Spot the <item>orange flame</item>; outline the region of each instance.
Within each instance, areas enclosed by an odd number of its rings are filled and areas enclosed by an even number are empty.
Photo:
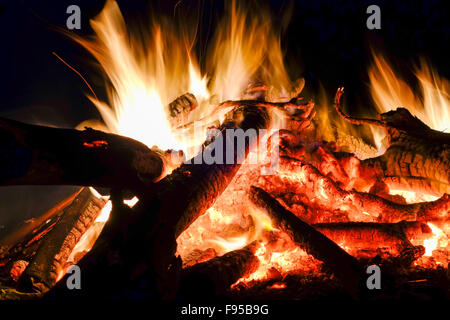
[[[383,113],[401,107],[408,109],[414,115],[431,128],[440,131],[449,132],[450,128],[450,99],[449,95],[450,83],[447,79],[441,79],[430,63],[421,58],[419,65],[415,69],[415,74],[420,86],[420,94],[416,94],[406,82],[395,74],[384,58],[373,53],[374,64],[369,71],[370,86],[372,95],[376,108],[379,113]],[[372,128],[377,144],[381,149],[384,134],[379,128]]]
[[[93,97],[89,97],[98,109],[109,130],[141,141],[150,147],[157,146],[161,149],[183,150],[187,156],[192,156],[187,148],[192,142],[193,136],[186,137],[186,131],[178,132],[169,126],[167,105],[177,97],[187,92],[191,92],[196,96],[200,107],[195,109],[190,116],[191,121],[200,119],[210,112],[214,106],[209,100],[216,102],[231,99],[240,99],[245,90],[250,83],[261,81],[271,89],[269,96],[274,100],[289,99],[293,88],[284,66],[279,37],[272,31],[269,14],[250,14],[251,10],[243,10],[235,1],[231,2],[230,14],[222,22],[207,58],[206,73],[201,74],[195,56],[191,50],[192,46],[187,30],[179,30],[173,25],[155,17],[154,22],[150,27],[151,34],[144,44],[130,33],[116,2],[112,0],[108,0],[103,10],[91,23],[97,37],[92,41],[71,35],[74,39],[88,50],[99,63],[107,79],[107,86],[109,98],[108,104]],[[195,137],[197,145],[203,143],[205,136]]]

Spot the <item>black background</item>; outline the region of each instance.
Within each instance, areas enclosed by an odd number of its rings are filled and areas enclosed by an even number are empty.
[[[295,0],[291,1],[267,1],[266,5],[271,8],[276,25],[282,30],[282,46],[286,56],[286,63],[293,79],[303,75],[306,81],[305,96],[313,99],[321,84],[331,98],[338,86],[346,86],[346,102],[351,113],[356,114],[371,104],[368,88],[367,68],[370,62],[370,46],[382,51],[391,63],[395,71],[412,78],[412,65],[421,56],[431,60],[441,76],[449,79],[448,46],[449,27],[446,1],[394,1]],[[92,61],[88,54],[71,40],[57,31],[57,27],[65,27],[67,17],[66,8],[73,4],[80,6],[82,14],[82,29],[75,32],[85,35],[93,34],[88,21],[99,13],[104,4],[101,0],[80,0],[36,1],[21,0],[17,1],[0,1],[0,98],[0,116],[37,124],[72,127],[87,119],[99,118],[99,114],[85,96],[87,89],[84,82],[52,55],[53,50],[78,69],[89,82],[100,97],[104,97],[103,81],[98,71],[88,61]],[[169,17],[178,17],[174,12],[183,12],[199,21],[197,52],[202,57],[205,45],[214,32],[215,24],[224,11],[224,2],[211,0],[195,1],[117,1],[128,23],[147,17],[149,12],[163,13]],[[72,191],[74,187],[0,187],[0,236],[25,219],[35,216],[52,207],[55,202]],[[381,8],[381,30],[368,30],[366,26],[367,17],[366,8],[374,3]]]

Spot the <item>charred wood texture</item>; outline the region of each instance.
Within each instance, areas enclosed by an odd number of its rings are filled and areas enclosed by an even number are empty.
[[[0,140],[2,148],[0,155],[0,185],[74,185],[104,187],[116,187],[127,188],[132,190],[144,188],[162,177],[165,169],[164,154],[158,151],[150,149],[143,144],[133,139],[113,134],[106,133],[88,128],[82,131],[71,129],[54,128],[27,124],[12,120],[0,118]]]
[[[16,254],[20,254],[23,249],[38,242],[42,239],[42,235],[51,230],[54,223],[62,213],[65,207],[71,204],[76,197],[81,192],[83,188],[80,188],[79,190],[57,204],[49,210],[40,216],[31,220],[26,221],[15,229],[0,239],[0,266],[2,263],[2,259],[10,258]]]
[[[379,115],[379,120],[365,119],[355,119],[343,113],[340,102],[344,89],[339,89],[335,98],[335,107],[339,114],[349,122],[357,125],[366,124],[378,126],[384,128],[388,139],[387,150],[383,155],[362,161],[360,170],[363,179],[384,181],[390,186],[396,189],[418,191],[439,196],[445,193],[450,193],[450,134],[434,130],[426,125],[404,108],[400,108]]]
[[[68,207],[80,193],[84,189],[82,188],[59,203],[41,216],[32,221],[28,221],[25,224],[9,234],[1,240],[0,249],[0,287],[4,287],[0,292],[0,300],[7,299],[30,299],[40,297],[40,292],[27,293],[22,290],[16,291],[20,277],[35,255],[40,245],[45,239],[47,234],[53,229],[64,213],[64,209]],[[52,260],[47,262],[51,264]]]
[[[229,252],[223,255],[187,268],[182,271],[180,285],[180,295],[187,298],[195,298],[210,299],[216,296],[223,296],[232,285],[241,278],[251,274],[259,267],[259,260],[254,254],[257,248],[257,243],[252,243],[244,248]]]
[[[105,204],[105,200],[100,199],[93,195],[89,188],[84,188],[73,201],[70,205],[65,208],[63,214],[52,229],[43,239],[40,243],[36,253],[19,279],[19,286],[22,290],[30,292],[46,292],[54,285],[60,275],[66,267],[66,263],[73,249],[84,233],[95,220]]]
[[[360,290],[361,280],[363,273],[362,267],[357,260],[346,252],[335,243],[324,235],[300,219],[291,212],[287,210],[275,199],[269,194],[260,188],[252,187],[250,193],[250,198],[255,205],[265,210],[270,217],[275,226],[289,235],[294,242],[307,252],[319,260],[323,261],[326,268],[334,274],[342,283],[345,288],[352,296],[357,297]]]
[[[376,255],[381,255],[389,257],[402,255],[405,251],[414,249],[414,245],[410,242],[410,238],[420,239],[423,240],[432,235],[431,229],[426,224],[419,222],[409,222],[404,221],[397,223],[382,223],[360,222],[332,223],[325,223],[311,224],[314,228],[336,243],[345,248],[346,251],[358,258],[370,258]]]
[[[340,210],[347,211],[355,217],[360,217],[364,214],[368,214],[380,222],[398,222],[402,220],[421,220],[421,221],[445,219],[449,216],[450,210],[450,196],[446,194],[440,198],[434,201],[411,204],[399,204],[369,193],[354,191],[348,191],[341,188],[330,178],[324,175],[317,169],[313,166],[297,160],[284,157],[280,159],[280,172],[286,175],[293,176],[297,183],[291,191],[299,194],[303,193],[312,199],[316,199],[312,204],[331,211]]]
[[[108,295],[123,289],[123,286],[130,286],[132,282],[136,283],[145,274],[147,279],[152,279],[145,292],[152,292],[154,298],[167,298],[176,294],[181,266],[181,260],[175,257],[176,247],[176,238],[210,207],[231,181],[249,152],[256,142],[246,143],[244,148],[238,147],[237,138],[227,139],[226,129],[263,129],[269,125],[269,118],[264,108],[239,106],[229,114],[220,128],[220,135],[223,139],[223,146],[218,150],[214,144],[210,144],[195,158],[204,160],[209,153],[222,151],[224,161],[230,155],[233,161],[213,164],[199,163],[193,159],[189,163],[185,163],[168,176],[154,185],[147,192],[140,195],[141,201],[132,209],[120,208],[120,199],[114,202],[111,216],[102,233],[92,249],[78,264],[83,271],[84,292],[95,295],[101,292]],[[119,277],[123,282],[115,282],[117,288],[111,288],[111,277]],[[49,297],[57,295],[58,287],[50,291]]]

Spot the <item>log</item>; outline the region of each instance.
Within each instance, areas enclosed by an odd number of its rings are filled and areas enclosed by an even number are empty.
[[[61,216],[51,230],[40,243],[36,253],[31,260],[28,266],[22,274],[19,280],[19,288],[24,292],[30,292],[43,293],[49,290],[55,284],[58,279],[65,271],[67,261],[73,249],[84,233],[95,220],[106,203],[105,199],[97,198],[88,188],[84,188],[77,196],[70,205],[65,208]]]
[[[237,139],[225,139],[222,150],[224,159],[229,155],[233,159],[232,163],[197,164],[192,161],[185,163],[161,181],[155,184],[146,192],[138,195],[140,202],[132,209],[120,207],[121,199],[113,201],[113,211],[99,238],[92,249],[78,264],[83,271],[83,297],[94,297],[101,293],[110,297],[125,291],[144,278],[149,282],[145,291],[156,299],[173,297],[176,293],[181,269],[181,259],[175,257],[176,247],[176,239],[185,229],[208,209],[225,189],[241,166],[249,151],[258,141],[253,141],[244,148],[239,148]],[[220,127],[220,136],[226,137],[226,129],[261,129],[269,126],[269,118],[264,108],[238,106],[227,117],[225,121]],[[57,285],[47,294],[48,298],[69,294],[63,285]],[[215,144],[209,144],[202,152],[191,160],[200,159],[214,150]],[[111,278],[120,278],[114,282],[116,287],[111,287]]]
[[[210,299],[219,296],[223,296],[230,288],[234,284],[241,278],[249,275],[255,271],[259,265],[259,259],[254,255],[258,246],[257,243],[253,243],[243,248],[226,253],[222,256],[214,258],[187,268],[182,271],[181,277],[179,294],[183,297],[188,298]]]
[[[404,108],[400,108],[379,115],[379,119],[357,119],[347,115],[343,112],[340,102],[343,92],[343,88],[339,88],[336,94],[334,105],[338,113],[346,120],[353,124],[359,125],[366,124],[383,127],[387,135],[387,150],[383,155],[362,161],[360,166],[361,178],[371,181],[379,180],[384,182],[394,189],[414,191],[440,196],[444,193],[450,193],[450,134],[434,130],[426,125]]]
[[[63,212],[64,208],[71,204],[81,190],[81,189],[59,203],[54,207],[36,219],[27,223],[11,233],[7,235],[2,239],[0,247],[0,267],[7,265],[14,261],[21,260],[30,261],[44,237],[47,233],[51,231],[54,226]]]
[[[82,131],[78,130],[47,127],[27,124],[12,120],[0,118],[0,143],[1,147],[0,158],[0,185],[73,185],[103,187],[109,188],[119,186],[130,190],[143,189],[164,176],[165,165],[164,154],[159,151],[151,149],[139,142],[133,139],[88,128]]]
[[[192,111],[198,107],[198,103],[194,95],[190,93],[186,93],[178,97],[172,102],[168,106],[170,117],[170,123],[173,128],[179,127],[185,124],[188,120],[189,116]]]
[[[398,222],[404,220],[416,220],[423,221],[447,219],[450,213],[450,196],[446,193],[440,198],[434,201],[409,204],[398,204],[375,195],[363,192],[342,190],[331,178],[323,175],[318,169],[311,165],[295,159],[281,157],[279,164],[279,172],[297,182],[290,191],[298,194],[304,193],[311,199],[311,203],[306,203],[329,211],[342,210],[348,212],[355,217],[363,217],[364,214],[369,215],[376,221],[383,222]]]
[[[349,253],[359,259],[364,258],[372,258],[379,254],[389,256],[399,256],[408,250],[413,250],[414,245],[410,241],[410,237],[423,240],[432,236],[431,230],[426,224],[419,222],[409,222],[404,221],[396,223],[382,223],[360,222],[332,223],[324,223],[312,224],[311,226],[345,249]]]
[[[52,219],[56,216],[60,215],[64,208],[71,204],[78,194],[81,192],[82,188],[61,201],[49,210],[37,218],[31,220],[25,221],[23,225],[18,226],[17,228],[0,239],[0,248],[3,247],[8,249],[4,251],[0,251],[0,260],[11,254],[11,250],[17,252],[21,250],[26,244],[31,242],[36,235],[43,231],[38,229],[46,229],[51,222],[47,223],[45,222]]]
[[[275,199],[269,194],[262,189],[252,186],[250,193],[250,198],[253,203],[259,207],[265,210],[272,220],[274,226],[288,234],[292,240],[308,253],[315,257],[315,258],[324,262],[324,266],[338,278],[349,293],[354,297],[358,297],[361,286],[361,278],[363,275],[363,269],[356,259],[347,253],[335,243],[324,235],[300,219],[291,212],[287,210]]]

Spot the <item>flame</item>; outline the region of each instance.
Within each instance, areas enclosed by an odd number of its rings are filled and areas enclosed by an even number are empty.
[[[383,113],[401,107],[407,108],[413,115],[417,117],[431,128],[438,131],[449,132],[450,128],[450,98],[448,93],[450,88],[450,82],[446,79],[440,78],[432,66],[425,59],[421,59],[414,72],[420,88],[419,94],[415,94],[413,90],[404,80],[396,75],[383,57],[373,53],[374,64],[369,70],[369,75],[371,92],[376,108],[379,113]],[[379,128],[372,128],[377,146],[381,147],[384,135]]]
[[[230,3],[230,12],[219,25],[215,40],[211,43],[206,65],[206,72],[202,73],[192,48],[195,37],[186,25],[181,29],[174,23],[155,16],[153,23],[148,27],[150,35],[143,41],[135,37],[126,23],[116,2],[112,0],[107,0],[103,11],[90,23],[96,35],[92,41],[76,36],[70,35],[94,56],[107,79],[108,103],[93,97],[89,97],[99,111],[106,125],[111,132],[127,136],[140,141],[151,147],[156,146],[163,150],[167,149],[182,150],[189,156],[187,148],[194,138],[186,139],[186,131],[178,132],[170,127],[167,105],[177,97],[187,92],[194,93],[200,105],[192,114],[192,121],[200,119],[213,110],[215,105],[209,102],[214,97],[214,102],[241,98],[248,85],[260,81],[270,88],[270,98],[277,100],[290,98],[294,88],[284,67],[279,35],[273,33],[269,15],[264,13],[251,14],[254,10],[245,9],[234,1]]]
[[[180,30],[165,20],[155,17],[144,45],[130,32],[116,2],[108,0],[102,12],[91,23],[96,37],[92,40],[74,37],[76,41],[86,48],[99,63],[107,79],[108,102],[104,102],[94,97],[89,97],[99,111],[109,130],[141,141],[150,147],[155,146],[161,149],[172,149],[183,150],[188,157],[192,144],[204,142],[204,138],[192,137],[190,131],[171,128],[167,105],[177,97],[187,92],[194,94],[199,106],[189,114],[189,122],[202,119],[213,111],[219,101],[238,100],[249,96],[252,88],[264,95],[267,101],[287,101],[300,92],[303,87],[303,81],[291,82],[284,66],[280,38],[272,25],[270,15],[262,9],[246,7],[242,2],[233,1],[229,3],[228,14],[219,22],[217,32],[212,42],[208,43],[208,53],[204,62],[205,70],[201,72],[198,61],[192,49],[194,39],[187,30]],[[253,241],[261,238],[264,232],[276,232],[269,218],[245,203],[244,210],[254,223],[252,228],[241,231],[241,226],[249,220],[243,216],[226,214],[213,206],[178,238],[178,254],[185,256],[194,249],[204,250],[212,248],[219,254],[240,248]],[[295,250],[290,252],[271,255],[271,263],[286,265],[293,262],[284,262]],[[106,223],[113,205],[108,202],[95,223],[99,225]],[[235,232],[221,237],[220,232],[227,226],[235,226]],[[80,246],[74,252],[86,249],[92,240],[80,241]],[[277,128],[284,124],[278,119]],[[215,119],[220,120],[222,115],[217,115]],[[262,250],[257,251],[263,256]]]
[[[187,156],[192,156],[188,151],[192,144],[204,142],[195,140],[188,131],[171,128],[167,106],[177,97],[187,92],[194,94],[199,105],[189,116],[189,122],[199,120],[210,114],[220,101],[241,99],[248,94],[250,87],[263,91],[266,99],[272,101],[287,101],[299,92],[303,85],[302,81],[293,84],[284,66],[279,35],[274,31],[270,15],[258,9],[247,8],[240,2],[230,1],[229,14],[220,22],[216,35],[209,44],[206,59],[200,64],[193,49],[195,36],[163,19],[155,17],[143,42],[135,37],[127,25],[116,2],[108,0],[103,10],[91,23],[96,37],[92,41],[71,35],[94,56],[105,76],[108,98],[106,102],[94,97],[89,97],[99,111],[106,125],[111,132],[131,137],[144,143],[150,147],[156,146],[161,149],[183,150]],[[283,274],[298,270],[318,272],[320,263],[287,239],[281,249],[274,249],[266,238],[268,234],[275,234],[281,239],[283,234],[273,227],[272,221],[259,210],[254,208],[246,201],[231,214],[220,209],[220,205],[229,195],[223,194],[206,214],[199,218],[177,239],[178,249],[177,253],[183,258],[196,249],[202,250],[213,249],[218,255],[240,248],[256,240],[265,239],[256,252],[260,265],[257,271],[237,283],[269,278],[274,271]],[[372,94],[378,111],[385,112],[403,105],[432,128],[438,130],[448,130],[449,114],[448,82],[439,78],[423,60],[416,73],[421,89],[422,100],[418,98],[406,84],[396,76],[383,58],[374,56],[375,66],[369,70]],[[76,255],[90,250],[110,215],[113,203],[108,201],[91,228],[83,236],[68,259],[75,262]],[[358,137],[364,136],[364,128],[356,128],[340,118],[329,117],[330,105],[322,103],[325,107],[317,114],[323,128],[327,128],[329,123],[334,121],[335,131]],[[429,223],[434,235],[423,242],[428,256],[447,239],[441,229]],[[371,128],[378,150],[382,150],[382,132],[375,128]],[[320,184],[318,195],[324,200],[331,201],[325,186]],[[328,140],[332,140],[330,131],[318,130]],[[139,200],[135,198],[126,204],[132,206]],[[228,227],[233,231],[226,234],[221,232]],[[247,170],[245,162],[240,170]],[[102,146],[101,141],[91,146]],[[220,120],[222,116],[217,115],[215,120]],[[302,172],[297,178],[304,179]],[[361,160],[364,155],[356,154]]]
[[[389,192],[390,195],[399,195],[403,197],[407,203],[428,202],[437,200],[439,197],[431,195],[419,193],[419,192],[404,190],[400,190],[390,189]]]
[[[374,104],[375,110],[367,109],[359,115],[350,112],[351,116],[373,118],[373,111],[384,113],[402,107],[407,109],[432,129],[445,132],[450,132],[450,99],[449,94],[450,82],[446,79],[440,77],[429,62],[422,58],[414,69],[414,74],[418,84],[418,89],[413,90],[409,84],[394,72],[383,56],[372,51],[373,65],[368,69],[370,91]],[[328,102],[332,99],[321,88],[317,100],[317,114],[316,121],[319,129],[317,133],[321,139],[328,141],[336,141],[341,149],[354,153],[358,158],[363,159],[380,155],[386,151],[386,134],[383,128],[372,126],[355,126],[350,124],[342,118],[334,115],[333,106]],[[376,147],[375,153],[365,148],[362,153],[358,149],[354,150],[355,140],[348,137],[356,137],[363,140],[372,139]],[[348,142],[349,138],[354,141]]]
[[[429,222],[427,224],[430,228],[432,231],[433,235],[431,238],[424,240],[425,253],[424,256],[432,256],[433,251],[437,249],[439,247],[447,247],[448,243],[448,239],[445,233],[439,228],[433,224]]]

